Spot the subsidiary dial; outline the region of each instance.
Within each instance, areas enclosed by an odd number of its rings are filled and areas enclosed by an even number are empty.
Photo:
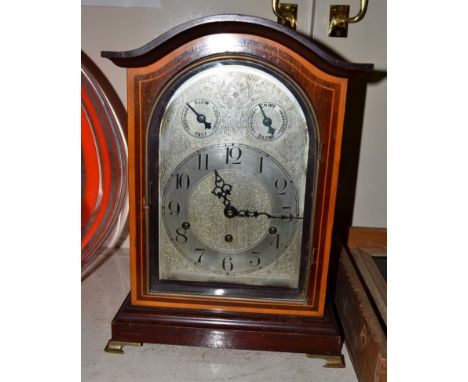
[[[253,107],[250,112],[248,118],[248,124],[250,132],[258,139],[266,141],[272,141],[279,138],[285,131],[287,127],[287,116],[282,107],[276,103],[270,102],[261,102]]]
[[[219,126],[220,120],[220,114],[216,105],[210,100],[202,98],[198,98],[185,103],[181,115],[182,125],[189,134],[197,138],[205,138],[215,133]]]

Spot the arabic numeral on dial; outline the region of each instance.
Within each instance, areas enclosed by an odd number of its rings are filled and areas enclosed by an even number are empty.
[[[178,202],[170,201],[168,204],[169,215],[173,215],[178,216],[181,208],[179,203]]]
[[[184,222],[180,227],[176,229],[176,234],[177,234],[175,239],[178,243],[183,244],[187,242],[188,241],[187,232],[190,227],[190,225],[188,222]]]
[[[204,257],[205,251],[207,249],[201,248],[195,248],[195,250],[199,255],[197,261],[197,263],[201,263],[202,259],[203,255]]]
[[[293,216],[292,211],[292,207],[282,207],[283,211],[283,218],[282,216],[281,220],[292,220]]]
[[[186,243],[188,239],[186,235],[186,230],[182,229],[183,228],[178,228],[176,231],[177,235],[175,240],[179,243],[184,244],[182,243]]]
[[[241,163],[240,159],[242,155],[242,150],[238,147],[229,147],[227,148],[226,149],[226,164],[241,164]]]
[[[280,234],[277,234],[273,237],[275,238],[271,241],[270,245],[274,246],[277,250],[278,249],[280,245]]]
[[[265,158],[261,157],[260,156],[259,163],[259,173],[262,173],[263,169],[263,159]]]
[[[188,174],[184,173],[181,174],[177,173],[176,176],[176,189],[188,189],[190,186],[190,178]]]
[[[249,260],[249,264],[253,267],[258,267],[260,265],[261,261],[260,257],[256,256],[254,258]],[[253,255],[258,255],[261,253],[259,252],[252,252]]]
[[[233,270],[234,266],[232,262],[232,258],[230,257],[225,257],[222,262],[222,266],[223,270],[227,273],[231,272]]]
[[[278,194],[281,195],[285,195],[286,193],[286,189],[288,185],[288,181],[287,180],[283,178],[281,179],[277,178],[274,183],[275,188]]]
[[[201,170],[208,170],[208,154],[205,154],[204,158],[202,154],[199,154],[198,157],[198,169]]]

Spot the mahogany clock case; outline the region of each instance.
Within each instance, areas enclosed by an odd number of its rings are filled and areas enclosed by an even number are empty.
[[[131,287],[132,304],[157,307],[305,316],[321,316],[324,312],[328,269],[342,130],[345,108],[347,78],[371,69],[372,65],[349,64],[336,59],[304,37],[287,28],[267,20],[247,16],[226,15],[208,17],[186,23],[164,34],[141,48],[127,52],[102,52],[103,56],[109,58],[117,65],[128,68],[129,165],[130,197]],[[259,62],[277,69],[278,73],[285,73],[301,90],[314,109],[320,139],[318,153],[315,209],[304,223],[303,245],[312,261],[306,265],[304,279],[305,302],[290,302],[252,298],[237,298],[169,293],[162,294],[152,293],[149,274],[154,272],[148,251],[149,243],[147,228],[151,214],[147,203],[148,193],[146,180],[149,175],[145,170],[146,159],[148,155],[148,130],[168,83],[188,67],[208,59],[219,58],[227,55],[251,62]],[[154,239],[154,230],[150,233]]]

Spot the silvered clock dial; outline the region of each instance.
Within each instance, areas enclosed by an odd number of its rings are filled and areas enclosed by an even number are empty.
[[[170,176],[163,191],[162,216],[168,237],[184,258],[201,269],[218,274],[234,276],[257,271],[271,264],[281,256],[288,247],[296,229],[297,221],[302,218],[299,214],[297,194],[294,183],[279,162],[265,152],[242,144],[219,144],[201,149],[184,159]]]
[[[298,90],[285,78],[280,79],[272,69],[259,63],[226,59],[206,63],[189,69],[171,84],[167,93],[167,104],[162,113],[159,132],[159,172],[158,187],[159,213],[158,217],[159,257],[157,268],[159,280],[236,284],[296,288],[300,286],[305,193],[310,147],[308,125],[313,121]]]

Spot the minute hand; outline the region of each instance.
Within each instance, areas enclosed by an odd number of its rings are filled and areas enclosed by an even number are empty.
[[[293,216],[292,214],[286,215],[272,215],[266,212],[262,212],[246,210],[237,210],[236,212],[236,216],[243,217],[252,217],[256,218],[263,215],[271,219],[293,220],[294,219],[303,219],[303,217],[297,216]]]

